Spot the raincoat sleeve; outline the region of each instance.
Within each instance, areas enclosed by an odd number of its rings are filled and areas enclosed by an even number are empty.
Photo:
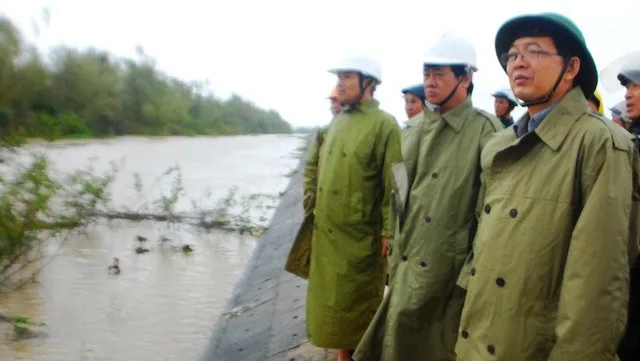
[[[580,179],[576,187],[579,198],[576,202],[576,219],[567,252],[564,272],[560,287],[560,296],[555,328],[556,342],[549,357],[550,361],[612,360],[624,330],[626,320],[628,289],[628,246],[632,185],[632,173],[629,149],[622,150],[613,145],[610,138],[588,146],[588,138],[579,158]]]
[[[478,169],[480,185],[476,201],[475,214],[475,219],[470,226],[474,228],[470,232],[470,251],[463,267],[457,281],[457,285],[466,290],[471,276],[471,271],[474,253],[473,248],[474,250],[475,235],[482,208],[484,204],[485,187],[484,174],[482,173],[482,169]],[[496,125],[490,122],[487,122],[482,132],[479,145],[482,149],[478,154],[482,154],[482,150],[492,136],[496,131]]]
[[[376,149],[375,151],[378,164],[382,164],[382,174],[383,196],[381,209],[382,213],[383,225],[381,235],[390,239],[394,238],[394,231],[391,220],[391,194],[393,189],[391,177],[391,171],[393,163],[401,162],[402,158],[400,144],[400,129],[394,118],[384,122],[379,140],[376,144]]]
[[[422,121],[412,127],[403,131],[401,144],[403,161],[406,169],[409,189],[410,189],[414,179],[417,166],[417,160],[419,156],[420,149],[420,138]]]
[[[312,214],[315,207],[315,203],[318,175],[318,169],[320,149],[324,139],[325,128],[320,128],[313,139],[312,139],[303,174],[304,181],[303,182],[303,195],[304,193],[303,204],[305,215]]]

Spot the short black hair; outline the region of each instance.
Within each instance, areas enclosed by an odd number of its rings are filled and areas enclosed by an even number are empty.
[[[452,64],[451,69],[455,76],[459,77],[460,76],[464,76],[469,72],[467,67],[463,65],[453,65]],[[468,95],[472,95],[474,87],[473,81],[472,81],[469,86],[467,90]]]

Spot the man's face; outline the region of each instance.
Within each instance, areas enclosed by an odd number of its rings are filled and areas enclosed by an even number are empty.
[[[524,37],[516,40],[512,45],[505,59],[500,59],[506,62],[506,67],[511,87],[516,97],[525,101],[531,101],[543,97],[551,91],[563,67],[563,58],[559,56],[553,41],[550,37]]]
[[[435,66],[429,67],[424,71],[424,81],[425,93],[427,101],[432,104],[440,104],[453,90],[459,82],[459,78],[455,76],[455,75],[449,66]]]
[[[338,99],[339,98],[334,97],[332,98],[330,98],[331,106],[331,111],[334,116],[341,112],[341,105]]]
[[[494,106],[495,114],[498,118],[503,117],[508,114],[509,108],[509,103],[507,99],[502,97],[496,97],[494,101]]]
[[[626,92],[625,97],[627,114],[628,118],[633,119],[640,118],[640,84],[630,81],[626,85]]]
[[[338,72],[338,81],[337,85],[338,95],[338,101],[343,104],[352,104],[356,102],[360,97],[360,78],[358,72]]]
[[[409,119],[420,113],[424,108],[424,104],[420,98],[415,95],[411,93],[406,93],[404,97],[405,101],[405,110]]]

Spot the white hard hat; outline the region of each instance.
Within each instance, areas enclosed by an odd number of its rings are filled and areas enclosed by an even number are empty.
[[[363,75],[371,77],[375,79],[379,85],[382,81],[380,64],[374,60],[366,57],[351,57],[345,59],[340,63],[328,70],[330,72],[336,74],[339,72],[345,72],[349,71],[362,73]]]
[[[476,60],[476,52],[472,44],[466,40],[456,35],[449,33],[445,33],[426,53],[423,60],[423,64],[434,65],[463,65],[473,72],[478,71]]]

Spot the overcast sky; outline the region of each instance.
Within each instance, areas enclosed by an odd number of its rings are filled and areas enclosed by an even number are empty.
[[[497,28],[510,17],[524,13],[551,11],[563,13],[573,19],[581,29],[600,69],[627,52],[640,49],[640,20],[640,0],[611,0],[587,5],[585,1],[569,0],[503,1],[425,1],[325,0],[321,1],[279,0],[183,0],[179,1],[115,0],[106,1],[82,0],[0,0],[0,10],[18,25],[27,37],[44,50],[59,43],[81,48],[91,46],[108,50],[120,56],[135,56],[135,45],[142,45],[146,53],[155,58],[160,69],[184,80],[209,80],[211,90],[224,99],[235,92],[263,107],[277,110],[286,120],[295,125],[326,124],[330,119],[327,97],[335,83],[335,77],[326,71],[332,63],[349,54],[364,54],[376,58],[382,64],[383,82],[376,93],[382,108],[394,115],[399,122],[406,120],[400,88],[422,82],[421,58],[423,54],[442,33],[451,30],[469,39],[476,47],[479,71],[474,77],[476,88],[473,97],[475,105],[493,112],[492,91],[509,84],[495,56],[493,44]],[[32,20],[41,21],[41,10],[45,5],[51,9],[50,25],[37,38],[32,30]],[[607,93],[600,86],[607,108],[622,100],[623,92]]]

